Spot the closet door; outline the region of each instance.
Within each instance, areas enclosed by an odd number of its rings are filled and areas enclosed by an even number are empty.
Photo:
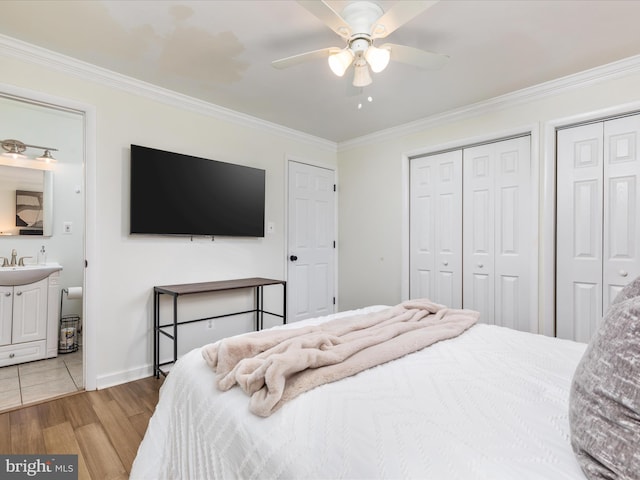
[[[462,303],[462,153],[460,150],[410,160],[410,298],[428,298],[436,302],[455,308],[461,308]]]
[[[639,190],[640,162],[638,151],[638,137],[640,133],[640,114],[607,121],[604,125],[604,194],[603,279],[603,316],[610,303],[624,286],[640,274],[639,242],[640,206]]]
[[[557,131],[557,238],[556,255],[557,259],[556,274],[556,336],[587,343],[602,317],[602,247],[603,213],[603,123],[598,123]]]
[[[638,252],[638,239],[640,219],[639,175],[640,169],[637,147],[640,130],[640,116],[636,115],[560,130],[557,135],[557,199],[556,296],[556,333],[558,337],[588,342],[599,325],[611,302],[624,285],[640,274],[640,260]]]
[[[531,183],[530,136],[526,136],[465,149],[463,157],[463,232],[463,307],[481,311],[481,321],[526,331],[537,332],[537,319],[532,317],[529,306],[533,300],[530,292],[532,273],[530,266],[530,256],[533,252],[531,226],[537,219],[531,217],[532,211],[530,184]]]

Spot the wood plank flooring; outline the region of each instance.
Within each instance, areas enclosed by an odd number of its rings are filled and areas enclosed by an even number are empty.
[[[78,454],[79,479],[97,480],[110,479],[127,479],[139,445],[146,430],[148,422],[158,401],[158,392],[163,380],[151,377],[102,390],[83,392],[36,405],[26,407],[0,414],[0,452],[10,454]]]

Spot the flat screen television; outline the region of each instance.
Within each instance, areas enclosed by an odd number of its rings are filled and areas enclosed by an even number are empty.
[[[166,235],[264,237],[265,188],[265,170],[159,150],[137,145],[131,146],[130,234],[159,234]]]

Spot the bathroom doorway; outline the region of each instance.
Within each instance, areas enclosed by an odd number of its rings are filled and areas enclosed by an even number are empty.
[[[44,305],[48,324],[44,341],[38,337],[29,345],[34,352],[44,343],[46,351],[33,353],[20,358],[10,339],[0,344],[0,411],[38,402],[87,388],[86,375],[86,320],[85,315],[86,209],[85,183],[86,159],[86,116],[83,110],[38,94],[0,85],[0,140],[14,140],[19,142],[18,152],[9,151],[5,143],[0,154],[0,257],[12,258],[12,252],[27,266],[58,265],[62,268],[45,279],[47,300]],[[41,192],[44,204],[38,206],[49,213],[41,219],[35,219],[32,227],[17,225],[16,191]],[[77,319],[73,330],[67,329],[66,345],[59,344],[60,321],[63,317]],[[32,178],[34,173],[46,176],[42,188]],[[11,287],[18,296],[21,287]],[[22,198],[41,198],[34,194]],[[45,150],[54,158],[47,160]],[[20,348],[30,342],[16,343]],[[52,348],[51,341],[52,335],[56,336]],[[30,207],[21,204],[21,210]]]

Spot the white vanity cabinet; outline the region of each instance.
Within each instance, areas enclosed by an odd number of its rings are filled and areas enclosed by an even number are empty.
[[[58,328],[57,308],[59,295],[59,273],[55,272],[45,278],[25,285],[5,286],[0,286],[0,366],[4,366],[32,361],[57,356]]]

